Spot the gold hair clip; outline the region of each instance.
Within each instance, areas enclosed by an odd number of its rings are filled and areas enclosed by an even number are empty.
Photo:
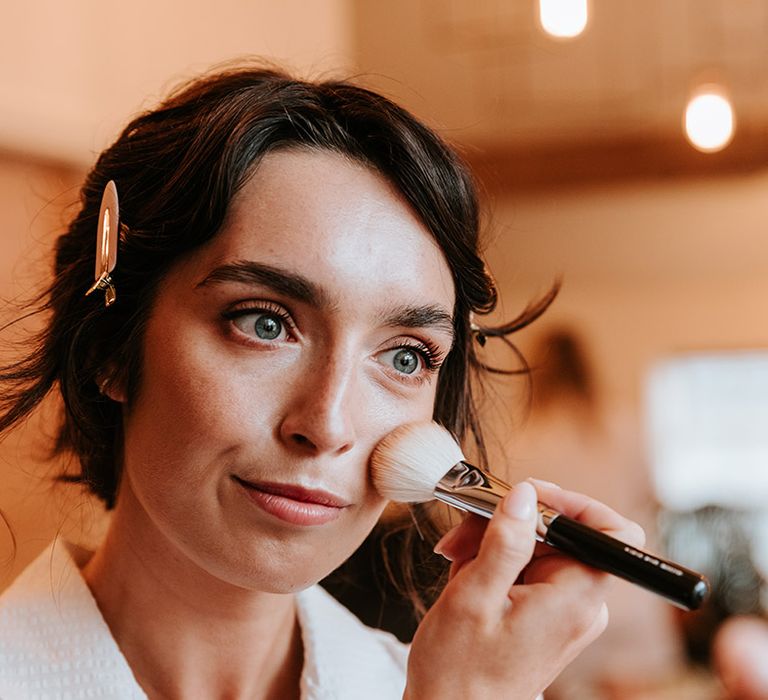
[[[86,293],[86,297],[97,290],[105,290],[105,306],[108,307],[116,301],[116,290],[113,281],[110,276],[116,265],[118,232],[120,227],[118,197],[115,181],[110,180],[105,187],[100,209],[98,224],[96,246],[95,282]]]

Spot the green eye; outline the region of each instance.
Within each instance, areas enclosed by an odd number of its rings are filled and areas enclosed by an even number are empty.
[[[254,329],[257,336],[262,339],[267,340],[273,340],[279,337],[282,331],[282,323],[276,316],[269,314],[260,314],[257,318],[254,324]]]
[[[406,348],[402,348],[395,350],[392,359],[392,366],[398,371],[404,374],[412,374],[418,370],[421,358],[416,351]]]

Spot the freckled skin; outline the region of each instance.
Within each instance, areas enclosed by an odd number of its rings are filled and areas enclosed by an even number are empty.
[[[382,310],[398,304],[432,303],[453,311],[454,290],[449,268],[435,241],[395,190],[379,174],[334,154],[292,150],[268,155],[234,200],[222,231],[206,246],[175,266],[163,281],[146,330],[141,389],[125,416],[125,468],[119,512],[122,523],[152,543],[154,557],[183,562],[238,587],[269,592],[295,591],[316,582],[346,559],[369,532],[385,506],[368,479],[368,460],[375,444],[397,425],[431,417],[438,375],[416,368],[423,381],[401,372],[403,358],[392,351],[404,341],[431,342],[447,354],[451,337],[443,331],[382,326]],[[305,528],[283,522],[252,504],[234,478],[296,484],[331,491],[350,503],[333,522]],[[251,260],[300,274],[325,291],[329,303],[318,308],[265,287],[234,282],[197,286],[214,267],[240,260]],[[265,302],[284,311],[295,327],[275,338],[257,336],[253,315],[228,321],[221,314],[235,304]]]

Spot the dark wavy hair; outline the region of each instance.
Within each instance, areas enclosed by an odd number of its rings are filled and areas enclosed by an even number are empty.
[[[219,231],[232,199],[268,152],[291,148],[323,149],[339,153],[381,173],[403,196],[440,246],[451,270],[456,292],[454,315],[455,342],[439,374],[434,417],[462,441],[470,434],[481,450],[483,444],[472,388],[472,372],[483,368],[475,353],[470,315],[489,313],[495,306],[498,295],[479,255],[479,216],[476,189],[468,169],[439,136],[386,97],[344,81],[312,82],[296,79],[273,67],[247,66],[207,74],[181,87],[157,107],[134,118],[111,146],[102,153],[82,186],[80,211],[56,243],[53,283],[37,300],[37,308],[48,320],[25,357],[1,368],[0,433],[27,417],[51,391],[59,392],[62,402],[61,421],[57,430],[54,453],[72,455],[75,468],[62,478],[82,484],[111,508],[115,505],[123,457],[121,405],[105,397],[96,385],[108,366],[117,370],[108,380],[124,386],[129,403],[141,382],[143,331],[160,280],[179,258],[208,242]],[[96,228],[102,194],[109,179],[117,183],[122,224],[117,268],[112,276],[118,291],[116,303],[106,310],[100,294],[83,296],[93,281]],[[486,335],[503,335],[530,323],[548,304],[548,297],[502,328],[485,329]]]

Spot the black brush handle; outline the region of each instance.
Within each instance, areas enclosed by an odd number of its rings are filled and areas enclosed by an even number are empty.
[[[702,575],[677,564],[631,546],[563,515],[558,515],[549,523],[544,541],[583,562],[636,584],[664,597],[674,604],[688,610],[698,609],[705,600],[710,589],[707,579]]]

